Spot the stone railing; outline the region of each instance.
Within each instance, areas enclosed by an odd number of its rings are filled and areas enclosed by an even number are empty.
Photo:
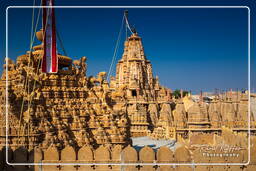
[[[85,146],[76,151],[70,146],[66,147],[60,151],[54,147],[50,147],[44,151],[40,149],[35,149],[31,151],[21,147],[13,151],[9,149],[8,158],[9,163],[39,163],[39,166],[13,166],[5,163],[5,147],[0,152],[0,170],[21,171],[33,171],[31,170],[40,171],[82,171],[99,170],[103,171],[114,170],[118,171],[122,170],[137,171],[195,171],[233,171],[237,170],[250,171],[256,170],[256,148],[251,148],[251,161],[249,165],[245,166],[238,166],[226,165],[225,163],[247,163],[247,153],[245,152],[237,157],[228,157],[224,156],[220,157],[212,157],[202,156],[199,150],[191,152],[186,147],[180,147],[175,150],[175,152],[166,147],[162,147],[157,150],[155,150],[147,146],[138,151],[130,145],[123,149],[120,145],[117,145],[111,149],[104,146],[101,146],[95,150],[88,146]],[[198,166],[194,165],[196,163],[223,163],[223,166],[210,166],[212,165]],[[167,163],[178,163],[180,164],[189,163],[193,165],[175,165],[168,166]],[[46,164],[50,164],[57,163],[57,165],[41,165],[41,163]],[[73,165],[61,165],[65,163],[73,163]],[[122,163],[122,166],[112,164],[114,163]],[[97,165],[101,163],[105,163],[105,165]],[[150,166],[149,163],[155,163]],[[86,164],[88,165],[82,165],[81,163]]]

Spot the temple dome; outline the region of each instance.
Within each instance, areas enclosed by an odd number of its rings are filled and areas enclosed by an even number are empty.
[[[39,41],[42,42],[43,40],[43,29],[40,29],[40,30],[36,32],[36,36]]]
[[[190,127],[202,127],[206,126],[206,128],[209,124],[208,116],[206,106],[203,104],[194,103],[188,110],[188,124],[192,126]]]

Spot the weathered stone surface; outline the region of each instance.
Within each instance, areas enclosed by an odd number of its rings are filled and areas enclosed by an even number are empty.
[[[137,162],[138,160],[138,154],[137,152],[133,147],[129,146],[125,148],[122,152],[122,160],[126,163],[130,163]]]
[[[122,147],[123,146],[117,145],[113,148],[112,152],[112,156],[111,154],[112,158],[112,161],[115,161],[120,162],[121,161],[121,157]]]
[[[69,146],[66,146],[65,148],[61,150],[61,160],[66,161],[75,161],[76,159],[76,153],[73,147]]]
[[[182,147],[177,148],[174,153],[174,156],[175,162],[182,162],[180,163],[185,162],[187,163],[191,161],[191,155],[189,151],[186,147],[182,146]]]
[[[198,133],[194,133],[190,135],[190,144],[214,144],[214,134],[210,134]]]
[[[121,163],[122,145],[121,147],[121,145],[117,145],[111,150],[112,154],[111,152],[112,162],[115,163]],[[116,170],[117,171],[122,169],[122,168],[121,166],[113,165],[112,166],[112,170]]]
[[[54,146],[50,146],[48,149],[47,148],[45,152],[44,150],[44,161],[42,162],[47,163],[58,163],[60,158],[58,149]],[[57,165],[43,165],[42,167],[44,170],[55,171],[57,170],[59,166]]]
[[[194,163],[210,163],[210,158],[208,157],[203,156],[203,151],[202,153],[201,149],[195,149],[197,150],[193,151],[193,155],[192,155]],[[195,170],[198,171],[207,171],[211,168],[208,166],[201,166],[197,165],[199,166],[195,166]]]
[[[174,126],[178,128],[184,128],[185,126],[186,121],[187,121],[185,108],[183,103],[182,102],[178,102],[175,107],[175,111],[174,109],[173,114]]]
[[[193,167],[192,169],[193,166],[176,166],[175,171],[193,171]]]
[[[78,155],[78,160],[81,161],[89,162],[93,162],[94,159],[93,152],[92,148],[89,146],[85,146],[87,145],[83,146],[80,150],[79,148]]]
[[[156,126],[156,125],[158,121],[158,114],[159,116],[158,112],[158,108],[157,104],[149,104],[148,109],[150,116],[151,121],[154,126]]]
[[[201,102],[202,103],[194,103],[188,110],[188,123],[189,128],[208,128],[210,125],[207,109],[207,107],[205,103]]]
[[[41,148],[35,148],[35,149],[31,151],[30,160],[30,161],[34,160],[32,161],[36,163],[41,163],[43,159],[43,152]]]
[[[147,146],[143,147],[139,152],[139,158],[142,163],[152,163],[155,159],[155,153],[152,148],[151,148]]]
[[[110,153],[109,148],[104,146],[100,146],[100,147],[96,149],[95,154],[95,161],[103,162],[107,162],[110,161]]]
[[[95,154],[95,161],[98,163],[107,163],[111,162],[110,152],[109,148],[104,146],[100,146],[100,147],[96,149]],[[96,170],[108,170],[110,166],[106,165],[97,165],[96,168]]]
[[[122,152],[122,156],[121,159],[123,160],[120,160],[124,162],[122,163],[137,163],[138,161],[138,154],[136,150],[132,147],[131,146],[127,146]],[[133,170],[137,170],[136,166],[132,166],[128,165],[130,166],[124,166],[125,170],[131,171]]]
[[[161,146],[157,152],[157,162],[162,163],[173,163],[174,159],[173,153],[168,147],[162,146],[162,148]]]
[[[224,165],[225,166],[210,166],[210,171],[225,171],[229,168],[228,167]]]
[[[60,155],[61,153],[60,159],[61,157],[61,162],[66,163],[76,163],[76,153],[73,147],[69,146],[66,146],[63,150],[62,148]],[[63,165],[61,169],[61,170],[66,171],[74,171],[76,170],[75,165]]]
[[[155,153],[152,148],[151,148],[147,146],[146,146],[140,150],[139,153],[139,159],[141,163],[154,163],[155,161]],[[151,171],[155,170],[153,166],[154,165],[150,166],[142,165],[142,168],[139,170],[147,171],[147,170]]]
[[[57,148],[53,146],[50,147],[44,151],[44,160],[51,162],[54,162],[59,160],[60,159],[59,154],[59,152]]]
[[[78,163],[93,163],[94,161],[94,156],[92,148],[89,146],[86,145],[84,146],[83,147],[79,149],[78,154]],[[83,171],[84,170],[89,171],[93,170],[93,169],[92,165],[80,165],[79,170]]]

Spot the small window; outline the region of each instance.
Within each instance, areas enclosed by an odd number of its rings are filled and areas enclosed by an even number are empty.
[[[133,97],[137,96],[137,94],[136,90],[132,90],[132,95]]]

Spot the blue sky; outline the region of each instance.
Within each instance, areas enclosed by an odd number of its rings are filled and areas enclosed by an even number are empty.
[[[247,18],[248,12],[247,8],[239,9],[172,9],[128,9],[129,13],[130,23],[135,26],[140,36],[142,37],[145,51],[147,58],[152,62],[154,75],[158,75],[162,85],[172,88],[172,89],[181,88],[197,92],[201,90],[208,91],[213,91],[214,88],[223,89],[247,88],[248,60],[248,26]],[[57,28],[60,34],[68,55],[74,59],[84,56],[88,56],[88,75],[95,75],[101,71],[108,71],[113,54],[115,45],[122,19],[124,9],[56,9]],[[19,55],[26,53],[29,49],[32,9],[9,9],[9,57],[14,59]],[[210,1],[206,4],[199,1],[169,1],[169,4],[164,1],[124,1],[89,1],[85,2],[76,0],[72,2],[56,0],[56,5],[247,5],[251,7],[252,19],[252,50],[251,56],[252,78],[252,88],[255,88],[255,48],[253,44],[254,40],[254,26],[253,19],[255,15],[254,4],[248,1],[247,4],[243,4],[239,1]],[[1,63],[5,54],[5,23],[1,22],[0,32],[1,36],[0,54],[2,57]],[[34,1],[24,0],[17,1],[7,1],[0,8],[4,8],[9,5],[32,5]],[[117,59],[121,58],[125,34],[123,34],[118,52]],[[2,20],[5,16],[3,10],[0,15]],[[40,42],[36,41],[35,45]]]

